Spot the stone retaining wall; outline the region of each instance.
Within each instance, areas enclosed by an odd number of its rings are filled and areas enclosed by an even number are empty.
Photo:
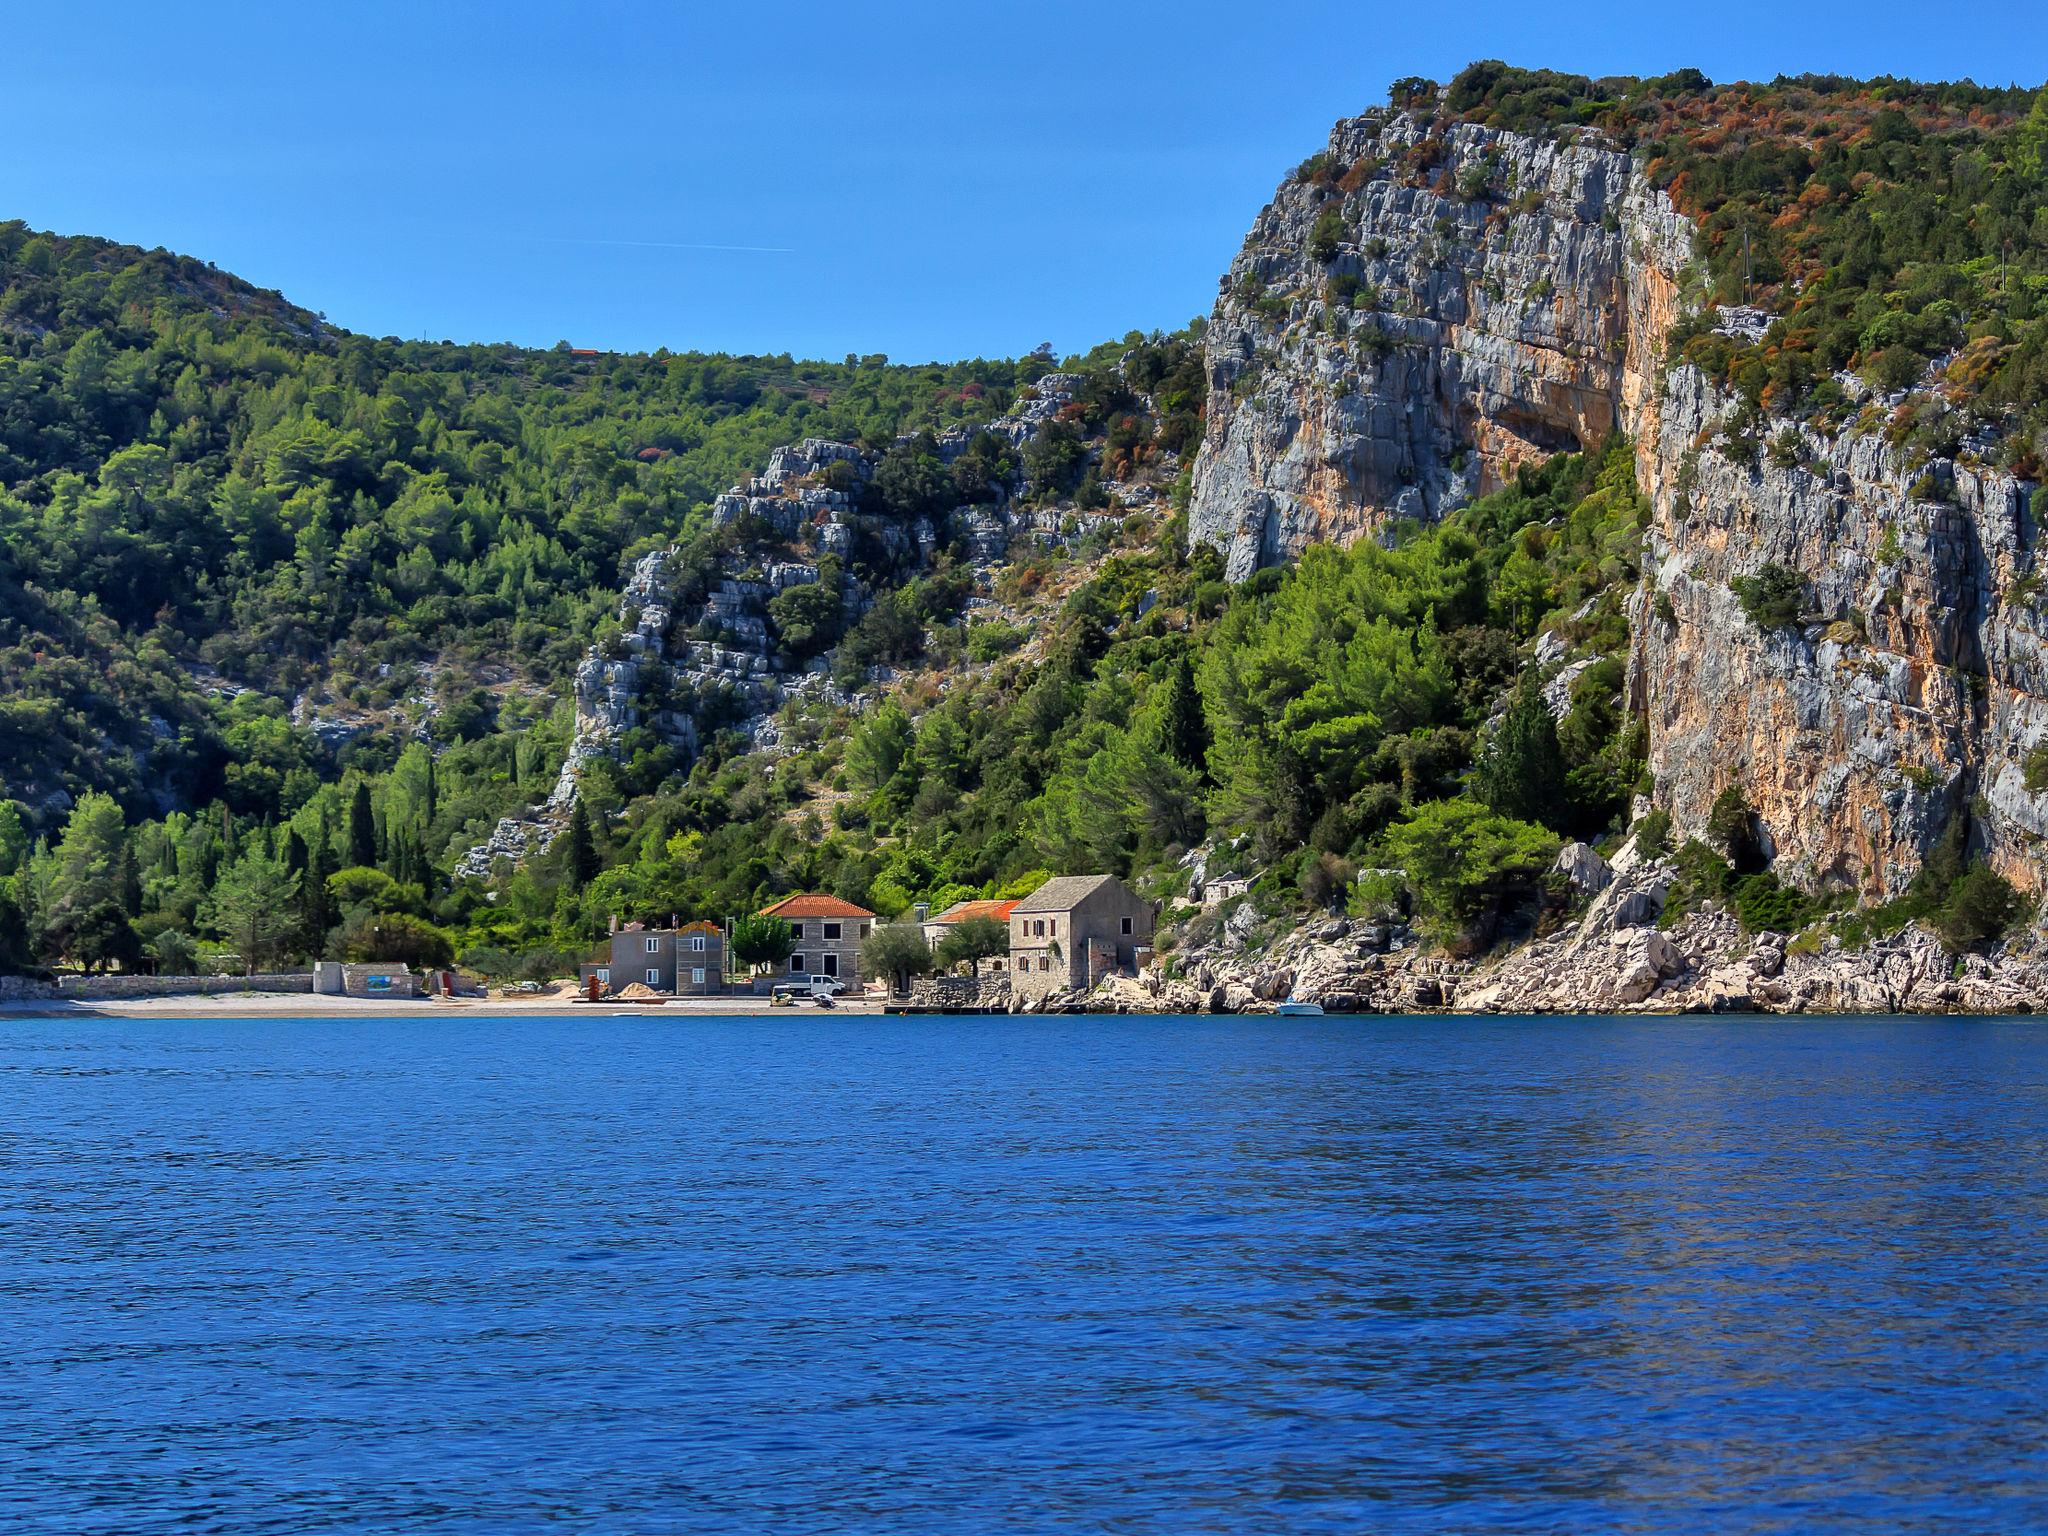
[[[909,1000],[913,1006],[955,1009],[1009,1008],[1011,994],[1010,981],[1007,975],[980,977],[936,977],[917,980],[912,985]]]
[[[255,992],[272,993],[311,993],[312,972],[290,973],[259,973],[253,976],[153,976],[135,975],[61,976],[58,995],[72,1000],[107,1000]]]

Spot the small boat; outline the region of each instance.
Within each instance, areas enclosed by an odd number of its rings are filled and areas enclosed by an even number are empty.
[[[1299,1000],[1291,996],[1286,1000],[1276,1004],[1273,1011],[1276,1016],[1324,1016],[1324,1010],[1321,1005],[1310,1001]]]

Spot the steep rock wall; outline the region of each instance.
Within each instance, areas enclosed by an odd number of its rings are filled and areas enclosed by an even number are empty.
[[[2048,735],[2048,669],[2039,610],[2026,598],[2035,542],[2027,484],[1991,469],[1944,460],[1913,464],[1871,424],[1833,434],[1772,420],[1744,440],[1721,430],[1728,411],[1689,366],[1672,369],[1658,430],[1639,445],[1639,467],[1651,488],[1654,516],[1634,624],[1632,696],[1648,719],[1656,798],[1683,832],[1701,831],[1716,795],[1738,783],[1767,831],[1780,876],[1809,888],[1849,888],[1877,898],[1902,892],[1953,815],[1978,803],[1982,851],[1999,870],[2027,890],[2042,886],[2036,845],[2048,827],[2047,805],[2025,789],[2024,755]],[[1806,584],[1798,623],[1761,628],[1746,615],[1730,583],[1773,563],[1797,572]]]
[[[1189,536],[1219,549],[1234,580],[1320,541],[1348,542],[1402,516],[1439,517],[1547,452],[1591,447],[1617,427],[1635,439],[1638,479],[1653,504],[1643,588],[1634,598],[1628,702],[1647,720],[1654,799],[1681,838],[1702,834],[1717,795],[1737,784],[1758,815],[1782,879],[1880,897],[1903,891],[1954,816],[1973,809],[1979,851],[2025,890],[2042,890],[2048,801],[2026,789],[2026,756],[2048,741],[2048,676],[2031,485],[1966,458],[1914,461],[1888,441],[1884,425],[1898,398],[1875,401],[1838,431],[1767,419],[1730,435],[1730,408],[1690,366],[1665,366],[1663,341],[1691,299],[1692,227],[1619,151],[1453,126],[1432,145],[1408,116],[1379,114],[1338,124],[1323,165],[1281,187],[1226,277],[1208,335],[1209,425],[1195,470]],[[1729,584],[1770,564],[1795,570],[1806,584],[1798,623],[1759,628]],[[1331,279],[1368,286],[1374,305],[1341,304]],[[1729,311],[1723,327],[1756,336],[1769,317]]]
[[[1194,470],[1190,537],[1220,550],[1233,580],[1294,556],[1313,541],[1347,542],[1398,517],[1435,518],[1554,451],[1590,448],[1654,404],[1657,345],[1676,310],[1680,274],[1691,253],[1691,226],[1637,176],[1628,155],[1590,142],[1568,146],[1463,124],[1436,138],[1405,114],[1373,114],[1337,125],[1320,177],[1290,179],[1262,213],[1225,279],[1205,343],[1209,373],[1208,430]],[[1318,226],[1339,230],[1331,260],[1315,248]]]

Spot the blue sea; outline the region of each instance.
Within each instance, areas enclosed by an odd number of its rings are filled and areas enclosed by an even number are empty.
[[[2048,1529],[2048,1024],[2022,1021],[645,1017],[515,1021],[441,1017],[372,1022],[0,1020],[0,1527],[9,1532],[171,1533],[1168,1532],[2015,1532]]]

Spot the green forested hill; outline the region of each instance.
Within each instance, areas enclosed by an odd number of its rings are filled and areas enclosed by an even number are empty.
[[[614,355],[360,338],[193,260],[94,240],[43,235],[0,223],[0,761],[6,794],[30,801],[102,786],[138,809],[212,799],[226,763],[222,722],[188,672],[195,665],[284,700],[317,683],[355,705],[387,705],[409,685],[408,663],[432,657],[456,672],[488,659],[556,689],[616,596],[622,562],[689,527],[714,495],[759,466],[774,446],[809,434],[884,443],[909,427],[974,419],[1000,409],[1045,360],[901,368],[876,358],[826,365],[770,356]]]

